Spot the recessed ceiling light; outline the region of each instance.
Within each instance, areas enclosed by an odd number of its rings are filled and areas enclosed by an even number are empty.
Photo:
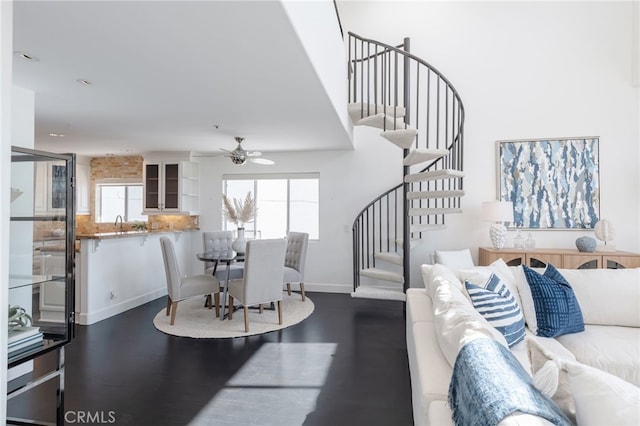
[[[54,132],[47,134],[52,137],[56,137],[61,138],[66,136],[64,134],[56,133],[52,133]]]
[[[17,51],[13,53],[15,56],[20,58],[26,61],[34,62],[38,62],[39,60],[38,58],[27,52],[21,51]]]
[[[91,81],[85,79],[79,78],[75,80],[77,81],[76,82],[83,85],[89,86],[93,84]]]

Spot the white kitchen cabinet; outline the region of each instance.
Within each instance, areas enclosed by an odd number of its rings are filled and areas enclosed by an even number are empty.
[[[36,162],[34,169],[34,180],[36,183],[36,187],[34,191],[34,214],[39,215],[64,214],[66,201],[66,174],[67,166],[60,162]]]
[[[143,171],[144,194],[143,207],[143,214],[199,214],[199,175],[198,164],[190,161],[145,161]]]
[[[76,166],[76,215],[89,215],[91,211],[90,206],[90,165],[78,164]]]

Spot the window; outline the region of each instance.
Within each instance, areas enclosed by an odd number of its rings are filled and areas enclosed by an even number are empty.
[[[117,216],[120,215],[125,222],[139,221],[146,221],[148,216],[142,215],[143,205],[143,187],[141,183],[98,183],[96,186],[96,222],[101,223],[115,222]]]
[[[289,231],[304,232],[308,233],[310,239],[319,239],[319,173],[306,173],[304,174],[243,175],[223,175],[223,191],[229,198],[244,198],[249,190],[253,194],[257,210],[256,220],[245,226],[247,236],[261,238],[283,238]],[[235,229],[235,225],[224,220],[223,229]]]

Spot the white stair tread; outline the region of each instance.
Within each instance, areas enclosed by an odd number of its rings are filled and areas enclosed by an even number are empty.
[[[415,138],[418,133],[417,129],[409,128],[408,129],[388,130],[380,133],[381,136],[394,144],[399,147],[404,149],[408,149],[412,147],[415,141]]]
[[[415,225],[411,225],[411,233],[427,232],[430,231],[441,230],[446,229],[446,225],[442,224],[413,224]]]
[[[440,198],[459,197],[464,195],[464,190],[445,190],[441,191],[415,191],[407,193],[407,199],[419,199],[436,198]]]
[[[404,117],[406,113],[406,109],[404,107],[400,106],[395,107],[391,105],[386,105],[386,111],[385,109],[385,105],[379,104],[370,104],[360,102],[356,103],[350,103],[348,106],[348,112],[351,119],[352,123],[357,123],[361,118],[380,113],[385,113],[390,116]]]
[[[379,260],[381,260],[398,265],[402,265],[403,263],[403,257],[400,253],[394,252],[380,252],[375,254],[375,258]]]
[[[413,248],[417,247],[419,245],[423,242],[422,239],[416,238],[412,238],[410,241],[410,247]],[[396,242],[401,248],[403,245],[403,238],[397,238],[396,241]]]
[[[360,274],[367,277],[381,280],[395,282],[399,283],[403,283],[404,281],[402,274],[397,273],[381,269],[375,268],[368,268],[360,271]]]
[[[458,208],[410,208],[408,214],[411,216],[431,215],[448,214],[462,213],[462,209]]]
[[[406,300],[406,296],[404,292],[400,290],[393,290],[374,288],[376,287],[359,286],[356,291],[351,293],[351,297],[356,298],[380,299],[383,300],[393,300],[404,301]]]
[[[374,115],[360,119],[357,123],[357,125],[363,125],[383,129],[389,130],[394,129],[405,129],[405,124],[403,118],[399,117],[394,120],[393,116],[386,115],[383,113],[379,113]]]
[[[428,171],[424,172],[416,173],[405,176],[404,181],[408,183],[411,182],[416,182],[429,180],[459,178],[464,177],[464,172],[462,171],[450,169],[442,169],[440,170]]]
[[[429,161],[437,160],[438,159],[449,154],[449,151],[446,149],[417,149],[412,151],[403,159],[403,165],[409,166]]]

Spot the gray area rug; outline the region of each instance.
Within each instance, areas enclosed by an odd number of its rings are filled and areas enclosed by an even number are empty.
[[[261,315],[257,309],[249,309],[249,332],[244,332],[244,320],[242,308],[235,312],[232,320],[226,319],[222,321],[215,317],[215,309],[204,308],[204,298],[198,297],[179,302],[175,322],[173,326],[169,324],[170,318],[163,309],[154,317],[153,324],[157,329],[167,334],[184,337],[199,338],[230,338],[247,336],[265,333],[285,328],[300,322],[309,316],[314,310],[314,305],[308,295],[303,303],[299,293],[293,293],[290,297],[284,291],[282,304],[283,310],[283,325],[278,324],[277,310],[271,310],[265,309]]]

